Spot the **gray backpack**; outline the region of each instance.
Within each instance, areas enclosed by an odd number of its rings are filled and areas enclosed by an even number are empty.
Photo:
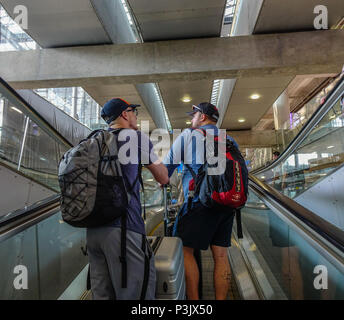
[[[61,207],[62,217],[65,222],[75,227],[82,227],[86,228],[102,226],[107,224],[122,216],[126,216],[126,211],[130,198],[130,194],[126,189],[118,156],[118,148],[116,136],[119,130],[111,132],[103,130],[94,130],[87,138],[83,140],[76,146],[65,153],[60,162],[58,176],[61,193]]]

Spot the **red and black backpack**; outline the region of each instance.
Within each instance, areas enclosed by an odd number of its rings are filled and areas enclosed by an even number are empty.
[[[208,175],[208,168],[215,167],[219,164],[210,165],[207,161],[205,156],[204,159],[204,164],[201,166],[196,174],[189,165],[185,165],[189,170],[193,177],[189,184],[189,197],[193,198],[194,196],[198,195],[200,202],[205,206],[210,208],[218,206],[225,207],[235,210],[242,208],[245,204],[247,200],[248,188],[248,172],[245,161],[239,150],[229,138],[224,142],[219,141],[219,137],[215,135],[214,138],[214,153],[217,157],[218,147],[218,143],[226,143],[226,158],[225,169],[223,173],[219,175]],[[198,129],[206,138],[206,131],[203,129]]]

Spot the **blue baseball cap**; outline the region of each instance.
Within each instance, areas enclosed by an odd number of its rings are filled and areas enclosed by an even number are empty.
[[[109,124],[120,116],[122,112],[126,110],[129,107],[135,108],[141,106],[137,104],[131,104],[124,100],[120,98],[114,98],[105,103],[101,111],[101,116],[104,120],[105,122]]]

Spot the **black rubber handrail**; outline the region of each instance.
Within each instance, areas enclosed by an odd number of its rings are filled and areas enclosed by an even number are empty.
[[[265,171],[270,169],[278,165],[288,157],[300,144],[326,114],[330,110],[337,99],[342,93],[344,89],[344,77],[342,77],[335,86],[328,94],[323,102],[307,121],[300,131],[293,139],[288,146],[277,159],[268,165],[251,171],[251,174],[258,174]]]
[[[28,208],[16,211],[6,215],[6,219],[0,222],[0,242],[5,240],[32,226],[56,213],[60,206],[60,195],[57,195],[44,200],[43,200]]]
[[[19,220],[23,217],[25,216],[26,217],[31,215],[38,211],[43,209],[45,207],[58,202],[60,201],[60,194],[56,194],[44,199],[24,208],[11,212],[3,216],[0,216],[0,230],[8,224],[14,223],[15,222]]]
[[[256,177],[251,174],[249,175],[250,183],[254,187],[263,193],[268,195],[274,200],[307,225],[313,230],[331,243],[342,252],[344,253],[344,231],[320,217],[316,214],[304,207],[298,203],[287,197],[263,182]]]

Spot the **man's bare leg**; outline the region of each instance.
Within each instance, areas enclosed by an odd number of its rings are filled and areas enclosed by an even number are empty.
[[[183,247],[184,257],[185,276],[186,284],[186,291],[188,300],[199,300],[198,286],[199,282],[199,272],[198,267],[196,261],[194,257],[194,249],[189,247]]]
[[[231,273],[230,267],[228,259],[227,248],[213,245],[211,246],[214,262],[214,275],[215,297],[216,300],[226,300],[229,288],[229,284]]]

